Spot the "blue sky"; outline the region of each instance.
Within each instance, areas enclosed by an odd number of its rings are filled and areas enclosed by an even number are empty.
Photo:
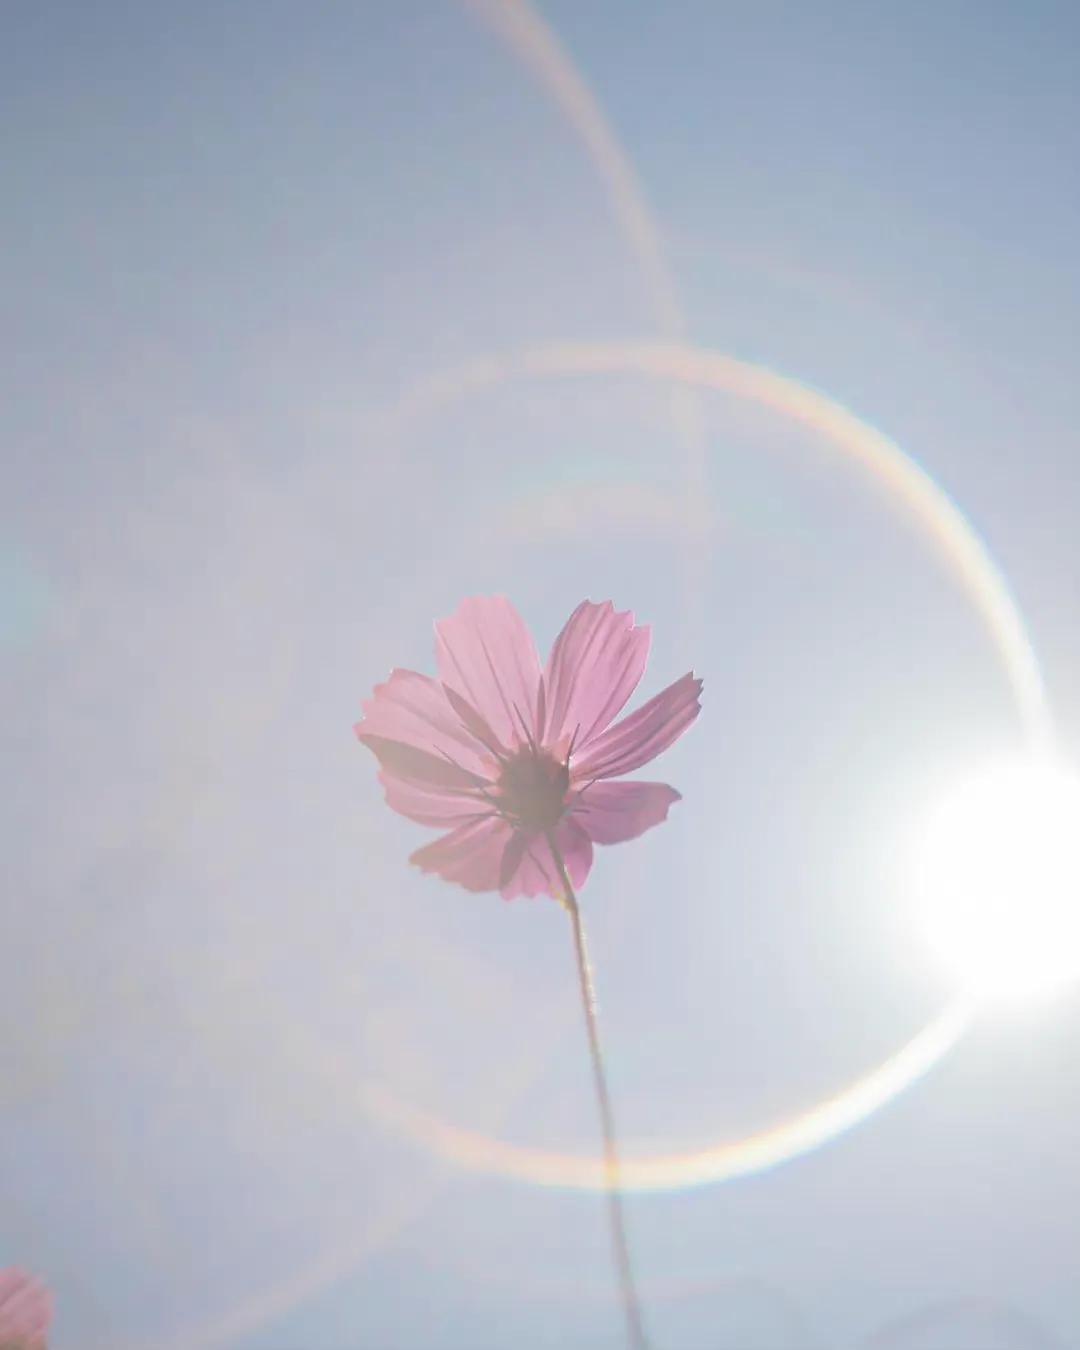
[[[479,11],[454,3],[64,4],[41,0],[0,20],[0,142],[8,191],[0,228],[5,468],[0,540],[8,788],[0,1094],[0,1261],[39,1268],[58,1291],[56,1350],[485,1350],[622,1343],[598,1199],[466,1173],[396,1135],[363,1106],[371,1083],[454,1123],[538,1146],[591,1151],[596,1130],[564,918],[556,907],[459,894],[405,866],[423,831],[389,814],[350,724],[391,665],[432,669],[431,623],[469,593],[509,593],[545,646],[581,597],[612,598],[655,627],[647,695],[692,666],[706,678],[705,713],[656,770],[686,798],[662,830],[602,856],[585,893],[618,1112],[628,1142],[665,1148],[744,1135],[807,1106],[888,1056],[932,1017],[952,993],[919,942],[898,858],[935,774],[1019,741],[1009,689],[963,590],[881,492],[791,419],[727,395],[696,398],[708,464],[696,507],[708,527],[705,569],[687,571],[687,446],[663,386],[625,376],[505,382],[402,419],[391,414],[418,384],[473,359],[552,343],[655,340],[659,321],[640,266],[583,145],[539,82]],[[986,540],[1029,622],[1067,754],[1080,750],[1076,330],[1080,285],[1078,15],[1070,4],[590,4],[541,6],[633,163],[656,220],[691,340],[824,392],[894,439],[939,481]],[[938,1068],[861,1126],[807,1157],[740,1181],[630,1199],[630,1227],[656,1346],[688,1350],[816,1350],[867,1345],[1005,1350],[1075,1341],[1077,1000],[986,1016]]]

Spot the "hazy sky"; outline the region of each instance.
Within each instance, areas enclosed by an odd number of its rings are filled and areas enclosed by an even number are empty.
[[[995,651],[961,586],[883,491],[790,417],[728,394],[672,403],[664,384],[621,375],[506,381],[433,404],[414,389],[473,360],[555,343],[652,341],[665,334],[646,272],[580,136],[488,13],[446,0],[32,3],[0,14],[2,508],[0,542],[7,798],[0,996],[0,1261],[39,1269],[59,1298],[55,1350],[515,1350],[623,1344],[600,1199],[471,1173],[432,1156],[372,1112],[373,1089],[447,1122],[539,1148],[595,1152],[596,1126],[565,917],[555,904],[469,896],[406,866],[425,831],[389,813],[351,723],[392,665],[433,670],[431,624],[470,593],[510,594],[545,647],[581,597],[612,598],[655,628],[646,697],[692,666],[706,681],[703,717],[651,773],[685,796],[662,830],[600,855],[586,892],[613,1088],[630,1152],[738,1139],[805,1109],[888,1057],[951,997],[913,922],[905,860],[921,804],[943,772],[1019,742],[1019,723]],[[1075,377],[1080,298],[1080,12],[1070,3],[560,3],[538,10],[604,111],[650,202],[690,339],[823,392],[893,438],[940,482],[986,541],[1029,622],[1067,753],[1080,753],[1080,386]],[[868,1121],[812,1154],[757,1176],[629,1200],[629,1224],[656,1350],[1012,1350],[1080,1339],[1077,997],[984,1017],[943,1063]]]

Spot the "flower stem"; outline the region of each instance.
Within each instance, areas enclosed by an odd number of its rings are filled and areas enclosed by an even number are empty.
[[[612,1244],[631,1350],[649,1350],[641,1314],[627,1238],[622,1198],[614,1114],[607,1084],[597,1019],[596,998],[580,906],[553,831],[547,837],[563,890],[563,903],[571,918],[580,991],[585,1019],[595,1087],[599,1107],[604,1147],[606,1188]]]

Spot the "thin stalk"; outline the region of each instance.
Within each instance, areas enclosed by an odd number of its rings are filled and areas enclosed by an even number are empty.
[[[649,1350],[638,1297],[627,1238],[621,1188],[614,1114],[607,1082],[597,1020],[596,999],[581,910],[562,855],[552,831],[547,836],[564,894],[563,903],[571,918],[579,983],[600,1116],[604,1149],[606,1190],[612,1245],[631,1350]]]

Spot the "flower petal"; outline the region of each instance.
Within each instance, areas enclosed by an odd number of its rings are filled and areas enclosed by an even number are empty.
[[[526,852],[533,842],[534,834],[517,828],[505,847],[500,867],[499,888],[505,899],[512,898],[508,891],[512,881],[521,866]]]
[[[635,626],[632,612],[616,612],[611,601],[597,604],[584,600],[575,610],[554,643],[543,677],[548,723],[541,735],[548,746],[572,737],[579,752],[605,730],[630,697],[645,671],[652,633],[648,626]]]
[[[444,692],[448,701],[464,727],[498,760],[506,757],[508,753],[507,748],[501,744],[492,729],[481,715],[473,708],[471,704],[451,687],[443,685]]]
[[[385,770],[399,778],[431,788],[464,791],[488,785],[488,780],[459,767],[447,760],[407,744],[368,734],[357,730],[358,739],[374,752]]]
[[[436,624],[436,654],[441,681],[467,700],[505,746],[521,745],[534,731],[540,672],[539,660],[529,631],[514,607],[503,597],[475,597],[464,600],[454,615]]]
[[[504,899],[509,900],[522,895],[530,897],[547,894],[557,898],[560,893],[555,865],[543,834],[519,831],[512,845],[508,845],[501,877],[500,892]]]
[[[587,833],[573,817],[565,817],[556,830],[556,841],[561,852],[570,879],[576,890],[580,890],[586,882],[593,863],[593,851],[592,842]]]
[[[546,838],[542,833],[527,834],[519,831],[521,842],[515,843],[513,851],[508,848],[506,862],[514,861],[515,867],[511,874],[509,866],[504,866],[501,893],[506,900],[522,895],[532,897],[544,894],[561,900],[563,891],[558,868]],[[576,820],[567,816],[556,828],[556,840],[574,888],[580,890],[588,877],[593,858],[592,840]]]
[[[374,749],[373,738],[381,742],[398,742],[457,765],[473,774],[488,777],[493,758],[477,741],[464,724],[439,682],[415,671],[395,668],[385,683],[376,686],[372,698],[363,703],[363,720],[355,725],[356,734],[360,740]]]
[[[665,820],[672,805],[681,799],[681,794],[667,784],[647,782],[597,782],[588,784],[573,812],[574,817],[595,843],[607,845],[631,840]]]
[[[673,743],[695,719],[700,709],[700,695],[703,682],[690,672],[595,739],[580,758],[576,757],[571,769],[574,781],[614,778],[640,767],[654,758]]]
[[[46,1336],[52,1321],[52,1297],[44,1285],[38,1280],[19,1268],[8,1268],[0,1272],[0,1344],[13,1346],[17,1350],[44,1350]]]
[[[421,824],[448,827],[490,812],[488,804],[472,792],[448,790],[400,778],[384,769],[379,775],[387,804],[400,814]]]
[[[413,853],[409,860],[427,873],[435,873],[474,892],[499,890],[501,864],[505,848],[513,833],[511,826],[500,817],[492,816],[485,819],[465,822],[445,835]]]

